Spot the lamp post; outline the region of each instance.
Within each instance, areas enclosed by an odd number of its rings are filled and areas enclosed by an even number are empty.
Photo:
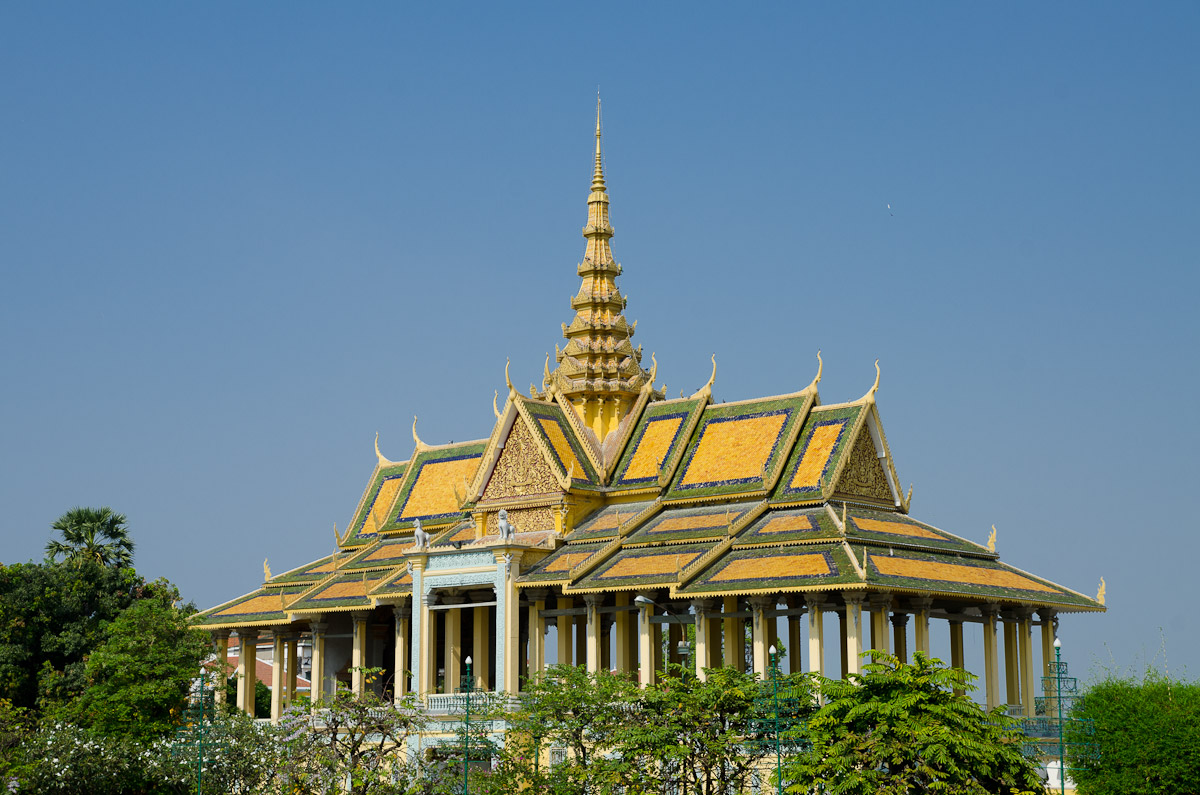
[[[1058,716],[1058,744],[1060,767],[1060,793],[1065,794],[1065,763],[1063,717],[1061,647],[1061,639],[1055,636],[1054,643],[1056,668],[1056,685],[1055,692]]]
[[[670,617],[674,618],[681,627],[684,628],[683,633],[686,639],[686,630],[687,622],[683,621],[682,616],[674,612],[669,608],[658,604],[644,595],[639,594],[634,599],[634,604],[640,607],[646,606],[650,606],[658,608],[662,610]],[[679,642],[677,646],[677,650],[681,657],[685,660],[684,665],[686,671],[691,653],[691,648],[687,640],[685,639]]]
[[[472,659],[469,655],[465,660],[466,668],[466,676],[461,688],[465,695],[464,720],[464,738],[463,787],[462,791],[463,795],[468,795],[469,746],[470,704],[473,685],[472,666]]]
[[[774,717],[774,729],[777,759],[776,774],[778,795],[783,795],[781,764],[781,739],[779,729],[779,713],[777,668],[777,648],[771,644],[769,651],[773,689]]]

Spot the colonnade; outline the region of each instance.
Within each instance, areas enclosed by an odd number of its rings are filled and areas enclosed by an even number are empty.
[[[765,677],[769,675],[769,647],[780,645],[779,625],[784,618],[788,668],[826,674],[825,617],[832,614],[838,622],[840,675],[860,673],[863,651],[877,648],[907,661],[910,621],[914,650],[929,654],[931,619],[945,620],[949,626],[950,665],[964,668],[964,623],[977,623],[982,627],[984,664],[983,685],[988,709],[1005,704],[1017,714],[1034,715],[1035,677],[1032,629],[1040,626],[1043,675],[1048,675],[1057,618],[1051,609],[991,604],[937,603],[930,597],[901,598],[891,594],[854,591],[667,601],[661,592],[567,595],[545,588],[529,588],[499,628],[501,612],[481,594],[442,594],[435,604],[423,605],[418,637],[412,636],[413,609],[407,602],[392,610],[393,696],[400,701],[414,688],[419,696],[458,692],[465,656],[473,657],[473,687],[517,694],[520,678],[545,671],[550,626],[556,627],[554,657],[560,663],[585,665],[589,671],[613,670],[635,676],[644,687],[653,683],[666,662],[694,664],[697,677],[704,678],[706,668],[729,666]],[[254,653],[260,632],[269,633],[273,642],[273,679],[282,686],[272,688],[272,716],[276,719],[295,698],[297,627],[239,628],[237,708],[253,714],[255,681]],[[351,613],[351,688],[360,694],[366,688],[361,669],[367,664],[372,618],[379,614]],[[326,622],[311,622],[313,702],[318,703],[328,692]],[[229,631],[214,632],[219,660],[225,660]],[[680,645],[692,626],[693,641]],[[224,689],[217,687],[217,699],[224,701]],[[409,669],[419,672],[410,686]],[[801,635],[806,621],[807,649]]]

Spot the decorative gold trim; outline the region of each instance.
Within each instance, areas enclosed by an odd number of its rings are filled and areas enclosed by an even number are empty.
[[[712,373],[706,384],[690,396],[690,399],[699,399],[705,396],[711,395],[713,386],[715,382],[716,372],[715,352],[711,357],[712,361]]]

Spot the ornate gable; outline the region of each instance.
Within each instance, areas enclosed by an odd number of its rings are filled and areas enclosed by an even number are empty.
[[[519,419],[513,424],[502,451],[483,492],[482,499],[486,501],[517,498],[530,496],[561,493],[562,489],[558,478],[548,465],[526,423]]]
[[[883,460],[878,454],[869,427],[864,423],[853,446],[848,460],[835,487],[835,499],[842,496],[862,499],[885,504],[893,504],[895,500],[884,469]]]

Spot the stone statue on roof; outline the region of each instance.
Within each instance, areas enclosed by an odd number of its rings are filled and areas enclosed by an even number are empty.
[[[419,519],[414,519],[414,538],[415,546],[419,549],[424,549],[428,547],[430,539],[429,534],[423,530]]]
[[[509,541],[513,540],[516,530],[515,526],[509,522],[506,509],[500,509],[498,516],[498,532],[499,536],[502,541]]]

